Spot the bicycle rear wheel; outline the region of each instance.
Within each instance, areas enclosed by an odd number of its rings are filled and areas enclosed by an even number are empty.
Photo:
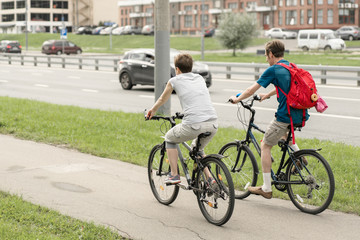
[[[231,174],[233,180],[235,192],[235,198],[239,199],[243,199],[249,196],[250,192],[246,188],[250,186],[255,186],[257,182],[258,172],[258,166],[254,155],[248,146],[241,144],[237,142],[230,142],[222,147],[218,154],[225,156],[222,160],[228,168]],[[236,162],[238,154],[239,154],[238,162]]]
[[[196,193],[198,201],[199,206],[202,213],[208,222],[219,226],[225,224],[230,218],[233,212],[235,202],[234,189],[233,182],[229,171],[223,162],[218,158],[209,156],[201,160],[203,167],[197,171],[195,186],[197,189]],[[206,172],[205,167],[210,170],[210,176],[217,182],[209,183],[208,181],[208,177],[205,172]]]
[[[164,143],[163,144],[159,144],[153,147],[150,154],[148,162],[148,177],[151,189],[156,199],[161,203],[165,205],[168,205],[175,201],[178,195],[179,190],[179,186],[175,185],[167,185],[163,182],[170,171],[169,159],[168,160]]]
[[[333,174],[330,166],[326,160],[318,153],[313,150],[301,150],[293,154],[297,163],[294,165],[290,158],[290,163],[287,168],[286,173],[288,181],[294,181],[301,182],[300,172],[306,183],[298,184],[287,184],[287,192],[294,205],[301,211],[312,214],[318,214],[325,210],[330,204],[333,198],[335,189],[335,183]]]

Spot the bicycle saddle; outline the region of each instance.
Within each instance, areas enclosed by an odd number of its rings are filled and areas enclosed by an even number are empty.
[[[205,138],[211,135],[211,132],[204,132],[206,133],[202,133],[198,136],[199,140],[201,138]]]

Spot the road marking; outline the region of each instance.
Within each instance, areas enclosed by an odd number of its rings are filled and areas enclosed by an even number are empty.
[[[322,98],[326,100],[329,99],[335,100],[348,101],[355,101],[360,102],[360,99],[345,98],[332,97],[326,96],[322,96]]]
[[[68,78],[73,79],[80,79],[82,77],[76,76],[68,76]]]
[[[311,115],[324,117],[335,118],[345,119],[352,120],[359,120],[360,122],[360,117],[348,116],[339,115],[329,114],[321,113],[317,113],[311,112],[313,113],[308,113]],[[275,113],[276,111],[277,110],[272,108],[256,107],[252,107],[256,110],[270,111]],[[233,104],[227,103],[213,103],[214,105],[221,106],[233,107],[237,107],[238,106]]]
[[[100,92],[98,90],[90,89],[82,89],[82,91],[87,92],[96,93]]]
[[[36,84],[33,86],[48,88],[46,87],[50,87],[48,85],[40,84]]]
[[[355,90],[360,90],[360,88],[355,86],[351,87],[353,86],[346,87],[348,86],[335,86],[321,85],[317,84],[316,86],[317,90],[319,88],[325,88],[340,89]]]
[[[139,95],[139,97],[146,98],[152,98],[153,100],[154,96],[148,95]]]
[[[9,82],[6,80],[0,80],[0,82],[5,83]]]

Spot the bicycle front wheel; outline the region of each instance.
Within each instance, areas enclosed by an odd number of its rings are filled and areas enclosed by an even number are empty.
[[[230,218],[233,212],[235,201],[233,182],[229,171],[223,162],[218,158],[209,156],[200,161],[202,166],[197,172],[195,185],[197,198],[200,209],[207,221],[218,226],[225,224]],[[209,182],[209,176],[210,176],[215,180]]]
[[[222,160],[230,171],[234,184],[235,194],[235,198],[240,199],[244,199],[250,195],[250,193],[246,188],[250,186],[255,186],[257,182],[258,172],[258,166],[254,155],[248,146],[241,144],[237,142],[230,142],[222,147],[218,154],[225,156]]]
[[[175,185],[167,185],[163,182],[170,171],[169,159],[168,160],[164,143],[163,144],[159,144],[153,147],[150,154],[148,162],[148,177],[151,189],[156,199],[161,203],[165,205],[168,205],[175,201],[178,195],[179,190],[179,186]]]
[[[294,205],[301,211],[312,214],[318,214],[325,210],[330,204],[333,198],[335,189],[335,183],[333,174],[329,164],[321,155],[313,150],[301,150],[294,153],[295,160],[295,164],[289,159],[290,161],[286,171],[287,179],[293,183],[287,185],[287,192]],[[302,176],[304,180],[303,182],[301,176]]]

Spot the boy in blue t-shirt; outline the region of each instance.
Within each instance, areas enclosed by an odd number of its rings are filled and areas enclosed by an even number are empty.
[[[278,99],[279,104],[274,118],[267,129],[261,144],[261,159],[264,184],[259,187],[248,187],[248,190],[252,193],[260,195],[268,199],[272,198],[271,179],[271,150],[273,146],[277,144],[280,139],[284,136],[286,136],[289,130],[290,120],[287,109],[286,96],[279,90]],[[265,88],[270,84],[281,88],[286,93],[290,91],[291,76],[289,71],[280,65],[276,65],[277,62],[289,65],[288,61],[284,60],[284,56],[285,48],[283,43],[277,39],[266,43],[265,49],[266,61],[269,63],[270,67],[265,70],[258,81],[248,88],[238,97],[234,96],[229,97],[233,103],[237,103],[251,96],[261,87]],[[303,110],[299,109],[290,108],[290,111],[294,124],[302,123],[303,117]],[[277,94],[276,89],[275,89],[266,94],[259,94],[262,101],[272,96]],[[296,151],[299,150],[298,146],[295,144],[290,147]],[[306,109],[306,121],[309,117]]]

